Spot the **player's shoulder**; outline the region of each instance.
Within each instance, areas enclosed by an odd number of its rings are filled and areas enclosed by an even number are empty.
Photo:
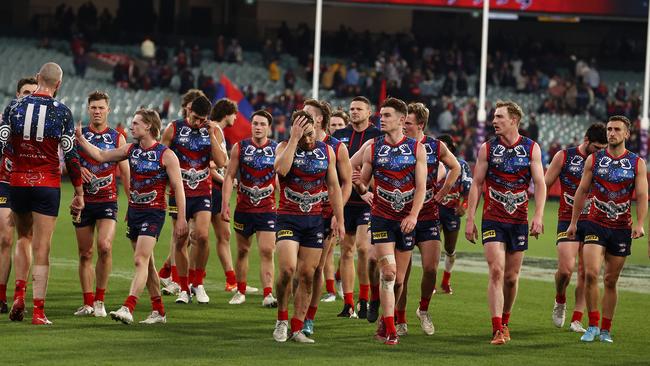
[[[383,134],[382,133],[381,130],[371,123],[367,129],[366,130],[366,134],[371,137],[376,137]]]
[[[340,140],[341,138],[345,137],[349,137],[352,131],[352,127],[351,125],[347,125],[347,126],[334,132],[332,135],[334,137]]]

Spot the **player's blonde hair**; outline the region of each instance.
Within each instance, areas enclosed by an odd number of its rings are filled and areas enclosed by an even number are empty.
[[[508,114],[510,117],[514,117],[517,121],[517,123],[520,123],[524,116],[524,113],[521,107],[516,103],[512,101],[502,101],[500,100],[496,102],[496,108],[506,107]]]

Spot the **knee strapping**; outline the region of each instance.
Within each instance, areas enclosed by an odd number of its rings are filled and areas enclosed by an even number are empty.
[[[383,290],[392,291],[394,291],[395,283],[395,279],[391,280],[386,280],[383,273],[380,273],[380,283]]]
[[[378,259],[378,264],[379,262],[380,266],[387,265],[396,264],[396,262],[394,254],[390,254],[383,256]]]

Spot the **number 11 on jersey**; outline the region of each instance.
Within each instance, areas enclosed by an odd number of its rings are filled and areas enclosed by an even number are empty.
[[[36,136],[36,141],[43,142],[46,113],[47,111],[47,106],[43,105],[39,105]],[[23,132],[23,140],[30,140],[31,136],[31,128],[34,110],[34,104],[30,103],[27,107]]]

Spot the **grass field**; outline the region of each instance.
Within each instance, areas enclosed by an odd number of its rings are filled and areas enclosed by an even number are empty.
[[[456,266],[452,282],[455,292],[452,296],[434,295],[430,308],[437,333],[429,338],[422,334],[414,314],[418,302],[420,269],[414,266],[407,314],[411,331],[397,347],[386,347],[373,340],[374,326],[365,321],[335,318],[343,303],[321,304],[316,318],[315,345],[278,344],[271,338],[276,312],[261,307],[262,295],[248,295],[245,305],[233,306],[226,304],[232,295],[223,291],[224,279],[213,246],[205,286],[212,300],[209,305],[176,305],[171,297],[164,298],[169,322],[161,326],[122,325],[104,318],[76,318],[71,315],[82,302],[78,279],[76,242],[67,209],[72,194],[68,184],[63,189],[61,214],[52,245],[52,263],[46,308],[47,315],[55,324],[50,327],[32,327],[28,321],[13,324],[4,316],[0,321],[0,359],[4,365],[23,364],[228,364],[303,364],[316,365],[342,361],[348,364],[417,364],[430,363],[476,365],[533,365],[582,363],[597,364],[648,364],[646,352],[650,327],[646,317],[650,294],[621,290],[613,328],[614,344],[582,344],[576,334],[553,327],[550,317],[554,295],[553,285],[547,281],[523,279],[510,323],[513,341],[502,347],[489,346],[490,320],[485,295],[487,275],[464,272],[462,266]],[[124,235],[125,225],[119,223],[114,247],[114,268],[106,298],[107,310],[115,310],[127,295],[132,271],[131,248]],[[545,220],[546,234],[538,240],[531,239],[528,257],[555,257],[554,238],[557,204],[549,201]],[[646,238],[635,242],[629,262],[647,268]],[[168,221],[156,251],[157,263],[161,264],[168,251],[170,225]],[[135,313],[136,321],[141,320],[151,311],[145,291]],[[458,244],[459,259],[467,252],[480,252],[482,247],[471,245],[463,239]],[[257,256],[252,254],[249,283],[258,287]],[[121,217],[127,204],[120,201]]]

